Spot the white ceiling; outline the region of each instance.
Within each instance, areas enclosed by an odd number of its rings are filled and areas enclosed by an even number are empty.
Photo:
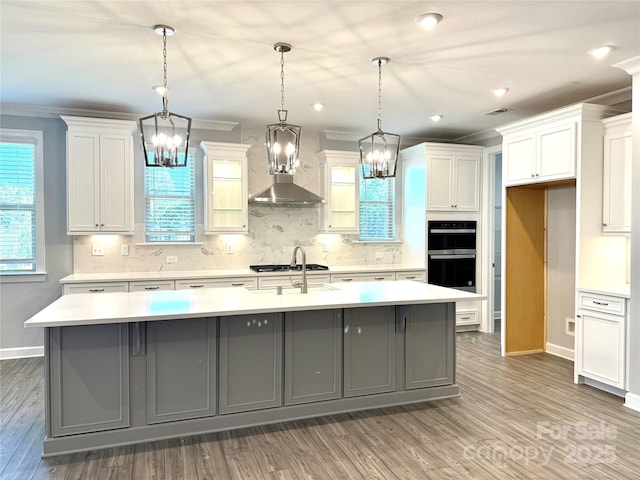
[[[147,115],[161,109],[161,100],[150,86],[162,83],[162,39],[151,30],[154,24],[169,24],[177,30],[168,40],[169,109],[192,118],[257,124],[275,123],[280,102],[280,60],[272,45],[277,42],[290,42],[294,49],[285,55],[285,106],[289,111],[289,121],[305,128],[367,134],[376,129],[377,71],[369,59],[386,55],[392,61],[383,68],[383,129],[411,137],[452,140],[530,115],[631,86],[631,76],[611,65],[640,54],[640,1],[339,1],[227,1],[167,0],[143,1],[87,0],[65,1],[0,0],[0,98],[4,104],[27,104]],[[413,22],[418,13],[438,11],[445,19],[432,31],[423,30]],[[604,43],[618,47],[607,59],[595,60],[585,52]],[[502,98],[496,98],[489,90],[504,86],[511,90]],[[511,111],[495,116],[480,115],[502,106]],[[445,118],[435,125],[427,116],[441,112]],[[310,107],[316,101],[327,105],[320,113]]]

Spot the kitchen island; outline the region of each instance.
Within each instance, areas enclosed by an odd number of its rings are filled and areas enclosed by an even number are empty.
[[[319,286],[302,295],[298,289],[288,289],[278,296],[275,290],[221,289],[65,295],[28,320],[25,327],[45,327],[45,383],[46,419],[45,456],[331,414],[452,397],[460,393],[455,381],[455,302],[484,299],[481,295],[410,281],[381,281]]]

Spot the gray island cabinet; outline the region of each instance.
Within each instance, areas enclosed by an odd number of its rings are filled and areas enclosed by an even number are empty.
[[[216,295],[200,291],[110,293],[101,295],[81,294],[62,297],[26,322],[27,327],[45,327],[45,361],[46,435],[43,448],[46,456],[290,420],[457,396],[459,391],[455,381],[455,302],[482,296],[410,281],[348,284],[337,289],[327,287],[306,295],[290,292],[279,296],[233,288],[217,290]]]

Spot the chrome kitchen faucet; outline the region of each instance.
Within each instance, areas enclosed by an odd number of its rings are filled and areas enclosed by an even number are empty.
[[[302,246],[295,246],[290,264],[291,268],[295,268],[298,249],[302,252],[302,282],[292,282],[293,287],[300,287],[300,293],[304,294],[308,293],[307,277],[306,272],[306,252]]]

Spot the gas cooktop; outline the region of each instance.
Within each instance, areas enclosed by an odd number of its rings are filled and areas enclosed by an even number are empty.
[[[254,271],[259,273],[264,272],[279,272],[298,271],[302,271],[302,265],[299,264],[293,267],[288,264],[273,264],[271,265],[251,265],[249,268]],[[330,268],[328,266],[316,264],[307,264],[306,268],[309,271],[320,271],[327,270]]]

